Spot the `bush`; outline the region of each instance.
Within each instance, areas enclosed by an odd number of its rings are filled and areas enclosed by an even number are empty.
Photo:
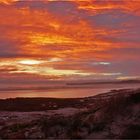
[[[131,101],[131,102],[136,103],[140,103],[140,92],[138,92],[138,93],[130,95],[130,97],[129,97]]]
[[[136,124],[134,125],[130,125],[122,135],[121,138],[126,139],[140,139],[140,124]]]
[[[22,129],[28,128],[30,126],[27,124],[15,124],[11,126],[10,129],[12,132],[17,132]]]
[[[58,138],[61,134],[66,133],[68,127],[69,127],[71,120],[70,122],[69,118],[65,118],[64,116],[55,115],[57,116],[54,116],[50,118],[45,118],[41,121],[41,125],[42,131],[46,134],[44,135],[48,138],[49,137],[53,137]]]

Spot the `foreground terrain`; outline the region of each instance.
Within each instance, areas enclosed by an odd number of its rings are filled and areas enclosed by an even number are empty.
[[[84,139],[91,138],[120,138],[140,138],[140,89],[125,89],[123,90],[113,90],[108,93],[102,94],[96,96],[84,98],[68,99],[42,98],[20,98],[12,99],[0,100],[0,138],[28,138],[56,138],[63,139],[61,138],[75,139],[80,138]]]

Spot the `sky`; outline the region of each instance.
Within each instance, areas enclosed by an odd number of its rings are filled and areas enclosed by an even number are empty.
[[[40,85],[48,83],[55,83],[56,81],[89,80],[101,81],[104,80],[118,80],[135,79],[140,78],[140,0],[87,0],[83,1],[75,0],[56,0],[58,1],[50,0],[0,0],[0,85],[4,87],[23,85],[23,87],[31,84],[36,85]]]

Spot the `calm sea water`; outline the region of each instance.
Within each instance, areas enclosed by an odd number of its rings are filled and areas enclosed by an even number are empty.
[[[82,86],[78,88],[73,87],[69,88],[60,89],[44,90],[24,90],[4,91],[0,91],[0,98],[3,99],[7,98],[24,97],[47,97],[64,98],[69,98],[84,97],[93,96],[98,94],[107,92],[114,89],[127,89],[134,88],[132,89],[140,88],[140,83],[138,84],[104,84],[94,85],[86,86]]]

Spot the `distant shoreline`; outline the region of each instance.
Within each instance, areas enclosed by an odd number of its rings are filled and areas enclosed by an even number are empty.
[[[60,86],[38,87],[14,87],[0,88],[0,99],[14,98],[18,97],[20,98],[25,97],[29,98],[29,97],[33,98],[37,97],[38,99],[39,97],[46,98],[82,98],[92,96],[94,96],[98,94],[110,92],[108,91],[113,90],[126,89],[130,88],[135,89],[140,88],[140,83],[135,83],[131,81],[131,83],[127,81],[127,83],[116,83],[118,84],[113,83],[109,83],[109,82],[105,84],[106,83],[100,84],[94,84],[76,85],[66,85]]]
[[[84,97],[78,98],[58,98],[34,97],[20,97],[14,98],[0,99],[0,111],[36,111],[41,111],[57,109],[61,108],[70,107],[78,108],[82,108],[89,105],[89,104],[94,102],[95,100],[100,99],[109,98],[107,97],[119,95],[132,94],[136,92],[140,92],[140,88],[136,89],[128,89],[112,90],[109,92],[103,93],[93,96]]]
[[[105,95],[107,95],[111,92],[118,92],[131,90],[134,91],[132,90],[136,91],[134,90],[140,90],[140,88],[122,88],[120,89],[112,89],[106,92],[97,94],[98,95],[94,95],[83,97],[77,97],[71,98],[63,97],[65,98],[51,97],[40,97],[42,96],[38,97],[25,97],[27,96],[23,97],[15,97],[13,98],[11,97],[3,99],[4,98],[0,98],[0,100],[4,100],[15,99],[81,99],[94,97],[93,98],[96,96]],[[83,87],[86,88],[91,88],[89,87]]]
[[[140,80],[127,80],[125,81],[115,81],[109,82],[111,81],[107,82],[81,82],[77,83],[77,82],[70,83],[66,83],[62,86],[47,86],[49,87],[45,86],[31,87],[12,87],[0,88],[0,91],[17,91],[21,90],[19,91],[25,90],[23,91],[30,90],[55,90],[64,89],[79,88],[91,88],[91,84],[94,89],[94,85],[104,85],[108,84],[106,85],[114,84],[112,85],[125,84],[140,84]],[[96,86],[95,87],[96,89]]]

